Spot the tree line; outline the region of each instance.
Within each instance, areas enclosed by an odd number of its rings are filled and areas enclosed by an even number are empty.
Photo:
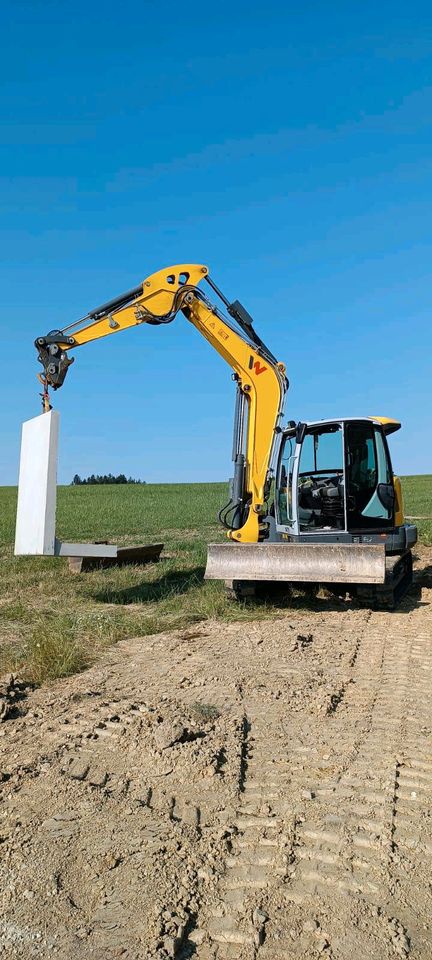
[[[71,485],[82,485],[113,484],[145,484],[146,481],[135,479],[131,477],[127,478],[125,474],[120,474],[116,476],[110,473],[106,475],[92,475],[86,478],[82,478],[77,474],[74,475]]]

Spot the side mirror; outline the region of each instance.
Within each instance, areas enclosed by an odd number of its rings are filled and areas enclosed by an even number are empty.
[[[296,443],[302,445],[306,432],[307,428],[307,424],[303,422],[299,421],[296,428]]]

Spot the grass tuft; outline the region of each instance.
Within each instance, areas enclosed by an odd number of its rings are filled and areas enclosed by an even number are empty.
[[[35,614],[31,628],[22,644],[11,644],[3,646],[1,652],[1,673],[9,672],[17,672],[34,685],[39,685],[43,682],[72,675],[81,671],[91,664],[102,649],[128,635],[130,625],[118,617],[114,619],[105,615],[55,615],[48,613],[45,615]]]
[[[68,676],[81,671],[90,663],[89,649],[78,632],[76,623],[72,617],[66,616],[59,616],[38,623],[34,626],[30,637],[25,648],[25,676],[35,684],[40,684],[45,681]]]

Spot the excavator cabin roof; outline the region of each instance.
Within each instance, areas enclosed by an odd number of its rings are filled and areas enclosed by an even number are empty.
[[[317,421],[305,421],[307,429],[324,427],[325,425],[340,424],[363,421],[371,421],[381,425],[386,436],[399,430],[401,426],[400,422],[394,419],[380,416],[364,416],[360,417],[327,418]],[[289,433],[295,433],[297,426],[291,423],[284,432]]]

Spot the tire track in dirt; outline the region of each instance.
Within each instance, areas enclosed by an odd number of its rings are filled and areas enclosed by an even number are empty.
[[[8,886],[16,894],[12,920],[0,921],[0,944],[8,956],[44,956],[61,946],[61,957],[136,958],[137,953],[151,960],[158,956],[158,949],[178,950],[197,911],[198,871],[203,869],[203,856],[217,862],[224,848],[223,829],[217,818],[221,798],[208,798],[207,788],[222,762],[217,719],[206,719],[171,702],[153,706],[138,697],[134,700],[121,696],[92,705],[88,714],[80,709],[63,732],[48,721],[50,749],[39,761],[33,733],[27,739],[28,767],[23,778],[21,766],[5,782],[4,816],[15,819],[19,831],[25,821],[24,843],[18,831],[1,835],[7,849],[2,871],[4,903],[11,902]],[[233,715],[223,727],[223,743],[234,763],[238,754],[237,719]],[[31,901],[41,902],[40,880],[48,885],[50,899],[43,906],[45,933],[40,932]],[[41,862],[40,879],[35,877],[35,862],[26,860],[29,843]],[[202,850],[201,821],[207,832]],[[177,783],[173,785],[171,775],[177,767]],[[202,785],[198,795],[203,802],[197,807],[197,785]],[[149,952],[142,953],[142,937]]]
[[[322,956],[335,960],[394,959],[428,960],[432,954],[430,880],[431,865],[432,713],[431,591],[424,588],[422,601],[410,597],[397,613],[372,613],[337,602],[250,624],[208,624],[196,630],[123,641],[87,673],[28,695],[27,713],[0,726],[5,800],[0,836],[5,856],[1,866],[4,919],[0,940],[6,958],[45,960],[56,949],[61,959],[138,960],[308,960]]]
[[[377,928],[375,938],[383,941],[380,958],[408,955],[426,957],[432,950],[431,930],[423,923],[432,906],[428,886],[432,854],[430,838],[430,804],[432,784],[431,739],[432,695],[432,658],[430,605],[409,612],[392,614],[391,619],[380,613],[373,614],[355,659],[352,681],[342,703],[345,726],[363,727],[354,751],[335,775],[313,784],[314,766],[305,769],[314,799],[310,806],[311,813],[297,827],[294,847],[295,865],[282,897],[285,907],[290,904],[304,913],[318,905],[324,916],[337,912],[331,902],[345,897],[358,902],[358,914],[368,914],[369,929]],[[331,937],[317,920],[309,949],[293,929],[287,939],[272,944],[272,924],[268,922],[266,942],[259,956],[274,960],[283,956],[308,956],[307,950],[321,947],[331,952]],[[364,957],[365,939],[361,936],[350,944],[349,958]],[[412,906],[413,876],[417,877],[419,909]],[[344,938],[339,931],[335,939],[337,957]],[[291,779],[290,792],[294,808],[301,806],[293,793],[294,783]],[[363,715],[368,702],[372,707],[369,719]]]
[[[431,814],[432,778],[432,617],[430,606],[424,609],[420,628],[412,636],[410,663],[410,680],[401,741],[395,768],[395,789],[394,796],[392,876],[396,885],[401,915],[415,943],[427,945],[432,954],[432,890],[427,880],[432,871],[432,818]],[[415,898],[413,894],[412,876],[417,878]],[[429,920],[427,925],[424,921],[425,915]]]
[[[218,879],[218,902],[208,905],[204,896],[199,921],[200,927],[192,935],[183,957],[193,956],[198,960],[251,960],[261,955],[270,921],[267,905],[271,900],[272,892],[288,882],[292,868],[298,821],[295,812],[292,773],[302,749],[296,746],[300,735],[292,742],[292,721],[289,717],[284,684],[301,683],[301,669],[285,663],[281,649],[279,665],[271,661],[259,677],[258,692],[255,685],[242,685],[242,701],[245,707],[243,762],[240,773],[239,803],[234,825],[231,855],[225,860],[225,873]],[[336,712],[348,684],[340,684],[336,678],[320,693],[318,709],[319,717]],[[348,664],[351,669],[358,657],[362,635],[366,631],[369,614],[365,611],[357,638],[348,641]],[[306,649],[310,654],[313,644],[313,634],[298,635],[290,647],[301,655]],[[306,802],[310,794],[300,765],[301,794]],[[349,624],[349,613],[341,616]],[[311,773],[307,770],[306,781]]]
[[[287,813],[283,784],[273,768],[278,758],[274,743],[267,744],[269,716],[264,717],[255,712],[253,723],[245,715],[244,726],[244,741],[238,809],[235,818],[231,852],[225,863],[226,869],[218,884],[218,901],[203,911],[202,928],[198,933],[198,944],[205,936],[206,944],[193,955],[199,960],[217,955],[220,960],[232,960],[241,956],[253,960],[264,939],[267,914],[262,908],[262,894],[275,880],[286,876],[292,843],[292,832]],[[196,935],[192,942],[197,943]]]

